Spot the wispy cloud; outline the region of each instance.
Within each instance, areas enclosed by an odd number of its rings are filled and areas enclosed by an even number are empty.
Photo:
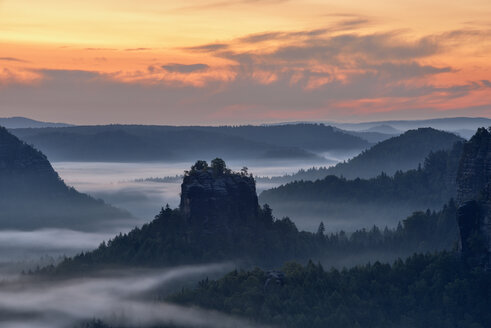
[[[129,48],[123,49],[126,51],[148,51],[153,49],[151,48],[145,48],[142,47],[138,48]]]
[[[230,0],[228,1],[202,1],[198,4],[180,7],[178,10],[182,11],[197,10],[208,10],[220,8],[224,8],[236,6],[251,5],[272,5],[287,2],[290,0]]]
[[[78,250],[91,249],[96,247],[104,240],[109,240],[115,233],[98,233],[84,232],[62,229],[41,229],[43,230],[28,231],[6,230],[0,230],[0,248],[4,250],[7,249],[34,249],[38,250],[42,249],[55,250]]]
[[[200,63],[196,64],[185,64],[172,63],[161,66],[164,70],[165,70],[169,72],[186,73],[190,73],[198,71],[202,71],[208,69],[209,67],[208,65]]]
[[[422,108],[435,107],[434,113],[440,113],[443,107],[453,108],[457,102],[461,108],[481,108],[489,103],[489,78],[480,75],[474,80],[460,77],[462,69],[457,62],[439,60],[453,51],[457,43],[461,49],[477,43],[487,43],[491,34],[489,30],[461,29],[418,37],[408,37],[407,32],[398,30],[375,33],[363,33],[355,28],[373,24],[370,18],[337,14],[341,19],[322,28],[287,31],[268,31],[238,37],[234,39],[174,49],[183,52],[183,62],[162,63],[158,58],[147,62],[145,67],[138,70],[123,70],[107,73],[71,70],[35,70],[45,78],[37,85],[35,94],[28,88],[0,88],[0,96],[4,105],[15,109],[35,107],[59,116],[61,107],[83,117],[99,116],[103,113],[106,121],[114,119],[114,112],[122,122],[129,122],[142,117],[134,113],[134,107],[150,115],[149,122],[160,117],[172,118],[177,122],[195,119],[194,123],[202,123],[204,119],[215,122],[217,118],[234,116],[238,119],[273,120],[281,115],[298,119],[308,114],[309,118],[334,119],[348,112],[352,114],[385,111],[403,111],[409,108]],[[12,80],[11,70],[3,74]],[[54,100],[59,100],[62,105],[58,105]]]
[[[112,48],[104,48],[96,47],[98,48],[92,47],[88,47],[90,48],[84,48],[84,50],[91,51],[113,51],[118,49]]]
[[[212,44],[208,44],[197,46],[195,46],[183,48],[185,50],[193,52],[214,52],[219,50],[223,50],[227,48],[228,48],[228,44],[224,43],[210,43]]]
[[[13,57],[0,57],[0,61],[6,61],[15,62],[19,62],[26,63],[27,61],[17,58]]]

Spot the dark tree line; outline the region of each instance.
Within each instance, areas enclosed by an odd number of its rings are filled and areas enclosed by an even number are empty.
[[[478,268],[472,270],[463,265],[456,253],[441,253],[433,255],[416,254],[405,260],[398,260],[391,265],[377,262],[344,270],[325,270],[321,265],[310,262],[305,266],[295,263],[287,263],[282,269],[285,278],[280,282],[265,284],[272,274],[260,269],[249,271],[233,271],[221,279],[201,281],[195,289],[185,289],[169,298],[174,302],[216,310],[248,318],[259,322],[288,327],[377,328],[385,327],[444,328],[482,328],[491,327],[491,275]]]
[[[456,195],[456,176],[463,145],[462,143],[456,143],[451,150],[431,152],[425,160],[423,165],[415,169],[404,172],[399,170],[392,176],[383,173],[374,178],[349,180],[345,178],[331,175],[317,181],[295,181],[282,186],[265,191],[260,196],[261,201],[271,203],[296,201],[311,202],[315,201],[332,202],[349,202],[356,203],[363,202],[388,203],[392,202],[420,204],[427,207],[436,205],[440,206]]]
[[[178,209],[163,208],[153,221],[126,234],[120,234],[107,242],[103,242],[96,250],[80,254],[72,258],[68,258],[56,267],[45,267],[40,272],[67,274],[84,272],[103,267],[138,266],[149,267],[157,267],[181,264],[214,262],[222,260],[241,260],[244,265],[260,265],[267,268],[275,267],[287,261],[295,260],[303,262],[310,258],[333,260],[352,255],[358,255],[368,252],[382,252],[392,258],[409,255],[417,251],[423,252],[450,249],[454,248],[458,239],[458,230],[455,217],[456,208],[454,202],[450,201],[440,212],[417,212],[401,222],[396,229],[381,228],[374,226],[369,229],[362,229],[349,234],[343,231],[336,233],[325,233],[325,228],[320,227],[317,233],[299,231],[294,223],[287,217],[280,219],[274,218],[271,208],[267,205],[260,209],[258,218],[244,225],[235,227],[233,231],[202,234],[201,225],[188,225]]]

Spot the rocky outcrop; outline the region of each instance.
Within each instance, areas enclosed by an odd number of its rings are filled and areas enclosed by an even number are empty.
[[[491,129],[480,128],[474,136],[465,145],[457,177],[457,181],[458,187],[457,196],[460,206],[457,215],[461,237],[461,248],[463,256],[470,265],[482,265],[491,270]]]
[[[259,207],[254,178],[244,173],[236,173],[229,170],[219,170],[209,167],[203,167],[198,169],[194,168],[185,175],[181,188],[181,193],[180,210],[183,216],[189,223],[194,224],[202,225],[205,230],[213,231],[226,229],[227,230],[233,229],[235,225],[240,225],[258,217]]]

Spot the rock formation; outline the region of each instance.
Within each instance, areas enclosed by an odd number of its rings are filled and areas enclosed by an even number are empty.
[[[220,230],[224,229],[228,230],[232,229],[234,225],[238,225],[257,218],[259,209],[254,178],[248,175],[245,171],[241,173],[232,172],[226,168],[223,161],[217,159],[212,162],[211,168],[204,162],[197,162],[190,171],[186,173],[181,186],[181,195],[180,210],[183,216],[189,223],[201,225],[207,230]]]
[[[474,136],[465,145],[457,177],[457,182],[458,186],[457,197],[460,206],[457,215],[460,230],[462,255],[470,265],[481,265],[491,270],[491,155],[491,129],[480,128]]]

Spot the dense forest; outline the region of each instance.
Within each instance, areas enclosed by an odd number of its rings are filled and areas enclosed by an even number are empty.
[[[130,219],[131,215],[125,211],[113,207],[67,186],[60,178],[44,154],[23,142],[9,132],[4,128],[0,127],[0,210],[1,214],[0,227],[14,229],[26,229],[54,227],[60,227],[87,230],[91,230],[119,219]]]
[[[212,162],[198,161],[184,175],[179,209],[164,208],[151,223],[101,244],[97,250],[64,260],[59,266],[42,268],[37,274],[46,274],[50,277],[67,274],[81,275],[95,268],[136,267],[155,267],[236,259],[236,269],[219,279],[204,278],[195,287],[188,284],[179,291],[155,288],[150,295],[154,301],[207,309],[246,319],[253,323],[284,327],[338,327],[371,328],[390,327],[485,328],[491,325],[491,276],[488,271],[489,247],[481,243],[490,237],[486,227],[489,210],[489,147],[491,140],[489,130],[481,129],[464,147],[458,142],[452,150],[431,153],[423,167],[413,171],[420,174],[440,171],[433,178],[441,182],[454,173],[456,162],[460,163],[457,173],[459,205],[452,198],[437,212],[429,210],[416,212],[402,221],[393,229],[374,226],[352,232],[329,232],[329,226],[320,223],[316,232],[300,232],[289,218],[276,219],[268,205],[258,208],[254,180],[245,167],[240,173],[230,171],[223,160],[216,158]],[[85,328],[117,328],[95,319],[79,326]],[[478,258],[487,261],[473,261]]]
[[[338,150],[361,150],[367,148],[370,144],[362,138],[350,135],[328,126],[313,124],[296,124],[294,125],[268,126],[235,126],[211,127],[189,126],[150,126],[128,125],[88,126],[34,129],[13,129],[12,132],[20,138],[34,145],[48,155],[52,160],[75,161],[133,161],[137,162],[153,160],[179,161],[195,159],[199,157],[207,158],[211,154],[229,159],[255,160],[300,159],[321,161],[311,150],[319,151]]]
[[[470,269],[463,264],[456,253],[441,253],[433,255],[416,254],[404,260],[397,260],[391,265],[377,262],[342,270],[333,269],[325,270],[322,265],[310,262],[305,266],[295,263],[286,263],[280,272],[269,272],[258,269],[247,271],[233,271],[221,279],[201,281],[195,289],[186,289],[170,297],[172,301],[183,304],[203,307],[249,318],[258,322],[287,327],[297,327],[370,328],[389,327],[482,328],[491,326],[491,275],[478,268]]]
[[[350,233],[342,231],[329,233],[324,223],[320,223],[317,232],[313,233],[298,230],[294,223],[288,218],[276,219],[267,205],[260,209],[258,218],[246,224],[234,227],[232,231],[214,231],[204,230],[201,224],[189,224],[178,209],[164,208],[153,221],[126,234],[120,234],[113,239],[102,243],[96,250],[65,259],[60,265],[43,268],[40,273],[68,275],[105,268],[130,267],[163,267],[173,265],[233,260],[245,267],[253,264],[268,268],[273,268],[287,261],[297,260],[304,263],[309,258],[318,260],[330,266],[354,265],[372,260],[390,261],[398,257],[405,257],[417,251],[428,252],[454,249],[458,239],[458,230],[455,217],[456,207],[454,202],[450,201],[441,211],[416,212],[401,222],[395,229],[381,228],[375,226]]]
[[[397,172],[417,168],[431,152],[451,149],[454,143],[465,140],[454,134],[429,128],[421,128],[416,130],[410,130],[400,135],[380,142],[351,159],[345,162],[340,163],[333,167],[326,167],[314,168],[307,170],[302,170],[295,174],[276,179],[277,181],[288,182],[302,180],[310,180],[314,181],[325,177],[329,175],[334,175],[348,179],[363,178],[371,178],[380,175],[382,172],[388,175],[392,175]]]
[[[384,173],[370,179],[362,179],[358,178],[351,180],[341,177],[330,175],[315,181],[296,181],[265,191],[260,195],[261,201],[272,204],[282,201],[332,201],[337,202],[341,201],[364,202],[382,202],[405,201],[423,205],[423,207],[443,203],[456,195],[456,175],[462,151],[462,143],[458,142],[449,150],[443,150],[432,152],[424,159],[423,164],[416,169],[409,170],[405,172],[401,170],[396,171],[392,177]]]
[[[462,151],[462,143],[458,142],[450,149],[431,152],[424,161],[422,166],[405,172],[398,171],[392,176],[382,174],[375,178],[349,180],[345,178],[333,176],[328,176],[320,180],[312,181],[296,181],[271,189],[263,191],[260,195],[260,203],[269,203],[280,216],[288,215],[302,226],[307,228],[320,219],[333,223],[337,222],[341,226],[366,226],[370,221],[381,225],[393,225],[405,215],[409,215],[414,211],[427,208],[438,209],[451,198],[456,196],[457,185],[455,180]]]

